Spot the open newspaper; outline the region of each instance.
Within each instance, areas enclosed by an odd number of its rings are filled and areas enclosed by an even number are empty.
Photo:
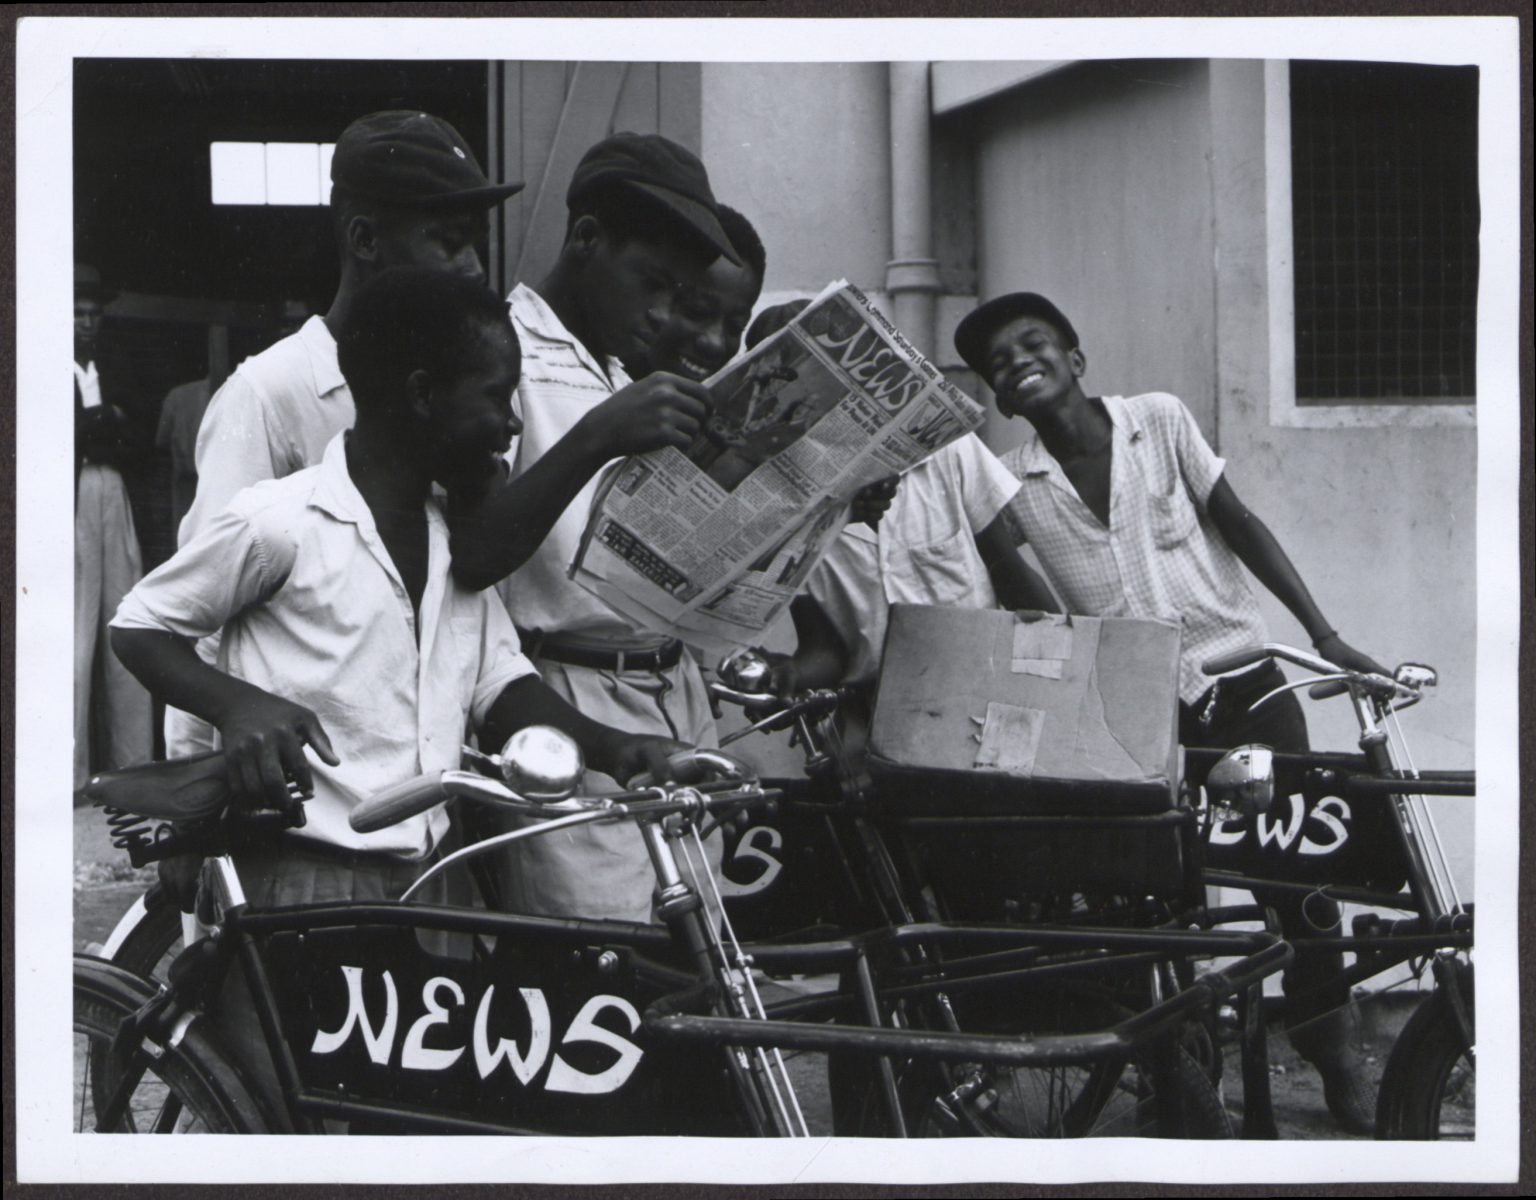
[[[571,576],[641,627],[671,633],[711,651],[738,646],[755,638],[786,608],[846,519],[848,501],[865,485],[908,469],[983,422],[984,409],[941,376],[857,288],[841,280],[828,286],[793,322],[720,370],[705,383],[714,400],[713,412],[687,452],[669,448],[624,460],[610,468],[597,494]]]

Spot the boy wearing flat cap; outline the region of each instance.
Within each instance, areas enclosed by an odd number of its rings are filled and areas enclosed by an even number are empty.
[[[1250,716],[1248,705],[1286,681],[1272,661],[1209,681],[1200,665],[1211,657],[1269,640],[1244,566],[1296,616],[1324,658],[1351,669],[1380,672],[1382,667],[1344,642],[1324,617],[1286,553],[1264,523],[1241,503],[1227,479],[1224,460],[1212,452],[1182,401],[1166,393],[1090,399],[1080,386],[1087,360],[1070,320],[1046,297],[1016,292],[988,302],[966,317],[955,330],[959,355],[992,387],[1000,413],[1029,421],[1035,436],[1002,458],[1022,484],[1010,507],[1018,540],[1030,542],[1068,612],[1099,616],[1172,617],[1182,622],[1180,739],[1182,744],[1223,748],[1256,741],[1285,752],[1308,750],[1305,718],[1294,695],[1286,692]],[[1322,1074],[1328,1106],[1341,1126],[1357,1134],[1373,1131],[1372,1103],[1361,1084],[1347,1034],[1348,991],[1326,983],[1343,965],[1309,953],[1285,977],[1292,1042]],[[1323,897],[1310,897],[1305,915],[1292,897],[1265,896],[1279,912],[1284,935],[1293,940],[1338,923],[1338,908]]]
[[[484,279],[479,250],[488,209],[522,189],[522,183],[490,183],[458,131],[440,118],[417,111],[383,111],[363,116],[347,127],[337,141],[331,165],[331,213],[341,259],[341,281],[328,313],[310,318],[294,333],[241,364],[214,396],[203,419],[196,443],[197,494],[178,532],[178,544],[186,545],[245,488],[319,463],[330,440],[354,424],[354,400],[337,362],[336,337],[348,318],[360,286],[390,266],[419,266]],[[173,709],[166,710],[167,754],[174,757],[212,748],[211,729]],[[201,644],[206,661],[211,661],[211,641]]]
[[[475,502],[451,505],[455,577],[469,586],[499,585],[543,679],[582,712],[608,725],[713,746],[717,737],[700,669],[676,638],[638,628],[567,577],[590,512],[600,469],[615,458],[669,446],[687,449],[709,411],[709,394],[696,382],[660,370],[632,383],[620,360],[646,359],[681,290],[702,288],[709,265],[721,256],[738,265],[741,259],[721,226],[704,165],[691,152],[661,136],[619,133],[592,146],[577,167],[567,193],[568,227],[557,263],[538,285],[518,284],[508,300],[525,359],[514,406],[523,428],[509,455],[511,479]],[[550,837],[523,844],[505,882],[508,904],[522,911],[648,920],[655,877],[633,831],[590,826],[563,840]]]

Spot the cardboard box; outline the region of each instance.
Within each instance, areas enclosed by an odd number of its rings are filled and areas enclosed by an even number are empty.
[[[1180,628],[1172,622],[895,605],[891,616],[869,745],[873,811],[900,826],[957,916],[1003,920],[1010,902],[1039,891],[1106,890],[1134,894],[1182,894],[1192,888],[1190,814],[1176,808],[1179,777],[1177,735]]]
[[[1179,626],[1170,621],[1050,616],[999,611],[895,605],[892,611],[871,735],[871,753],[889,767],[943,772],[1037,812],[1155,812],[1172,806],[1177,779],[1177,747]]]

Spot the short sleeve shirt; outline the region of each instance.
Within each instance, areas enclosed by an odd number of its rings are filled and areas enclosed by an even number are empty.
[[[178,544],[185,544],[244,488],[267,479],[280,478],[318,463],[331,439],[354,424],[355,410],[349,389],[339,367],[335,341],[320,315],[312,317],[296,332],[242,363],[213,397],[202,420],[196,440],[197,494],[178,534]]]
[[[851,655],[847,677],[855,681],[870,679],[878,672],[891,603],[982,608],[996,607],[997,599],[974,538],[992,522],[1018,488],[1018,482],[974,434],[966,434],[908,471],[876,531],[861,523],[849,524],[836,538],[808,580],[808,590],[837,629]]]
[[[1049,579],[1071,612],[1093,616],[1158,617],[1180,620],[1183,634],[1179,689],[1181,700],[1193,703],[1211,684],[1200,668],[1206,658],[1267,639],[1267,632],[1241,562],[1210,521],[1206,504],[1226,465],[1210,448],[1184,404],[1175,395],[1153,393],[1126,398],[1106,396],[1102,401],[1113,425],[1109,523],[1107,529],[1089,509],[1054,458],[1035,436],[1003,456],[1003,462],[1022,483],[1010,506]]]
[[[600,364],[535,291],[520,283],[509,296],[510,313],[522,350],[521,378],[512,402],[524,429],[507,452],[513,478],[525,472],[572,430],[580,419],[631,381],[616,358]],[[521,626],[547,633],[575,634],[616,645],[654,644],[663,639],[634,629],[621,615],[568,577],[590,514],[601,471],[583,486],[528,561],[498,586],[509,610],[515,612]]]
[[[447,525],[435,499],[427,501],[429,568],[418,616],[346,466],[345,437],[337,436],[317,466],[246,490],[166,563],[143,579],[123,601],[112,626],[200,638],[224,628],[216,664],[221,670],[315,711],[342,762],[333,768],[311,759],[316,785],[299,835],[346,848],[420,856],[431,851],[448,826],[441,806],[373,834],[353,832],[347,816],[364,798],[419,774],[457,767],[467,723],[479,724],[507,684],[534,672],[496,595],[462,589],[450,579]]]

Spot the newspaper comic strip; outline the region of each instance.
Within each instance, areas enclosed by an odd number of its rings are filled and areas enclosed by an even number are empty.
[[[612,469],[596,500],[572,576],[627,616],[655,629],[679,631],[700,645],[735,645],[764,629],[789,603],[845,519],[847,502],[864,485],[908,469],[983,422],[983,409],[942,377],[857,287],[840,280],[828,286],[796,320],[708,380],[715,408],[687,453],[670,448],[626,460]]]

